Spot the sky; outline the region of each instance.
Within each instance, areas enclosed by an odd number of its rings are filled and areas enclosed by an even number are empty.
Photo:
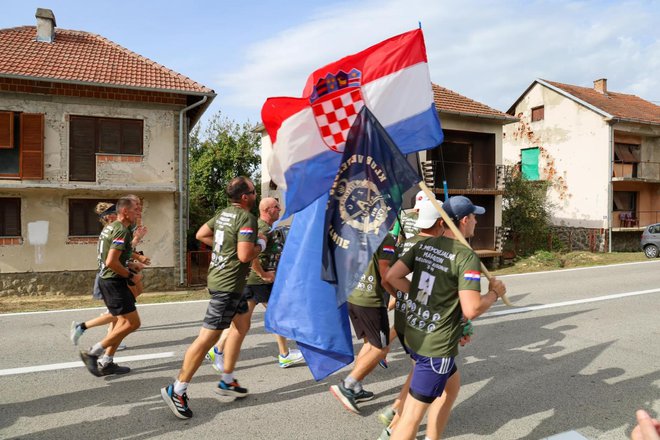
[[[514,0],[503,1],[467,0],[328,0],[319,3],[300,0],[272,1],[228,0],[191,0],[187,2],[104,0],[23,0],[19,2],[3,2],[0,28],[34,25],[37,6],[53,10],[59,28],[85,31],[98,34],[213,89],[218,95],[202,119],[202,125],[217,113],[238,123],[259,123],[261,106],[269,96],[300,96],[308,75],[318,68],[345,56],[362,50],[387,38],[423,26],[432,82],[505,112],[536,78],[589,87],[599,78],[608,78],[608,90],[636,95],[660,105],[660,1]]]

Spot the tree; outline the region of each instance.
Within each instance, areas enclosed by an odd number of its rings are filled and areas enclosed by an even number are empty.
[[[505,245],[505,249],[514,250],[517,254],[525,255],[533,253],[537,250],[548,248],[548,239],[550,232],[550,217],[551,205],[547,198],[548,181],[529,181],[524,179],[518,167],[507,167],[505,173],[505,188],[503,198],[503,225],[509,233]]]
[[[201,138],[199,126],[194,129],[190,137],[189,173],[190,223],[188,234],[189,249],[197,246],[194,235],[198,228],[219,210],[229,204],[225,189],[230,180],[239,175],[245,175],[253,180],[258,193],[260,193],[260,135],[254,131],[254,126],[248,122],[239,124],[223,116],[218,112],[211,119]]]

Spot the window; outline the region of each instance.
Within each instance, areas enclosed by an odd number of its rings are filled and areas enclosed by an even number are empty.
[[[69,236],[89,236],[98,237],[102,229],[102,225],[99,220],[98,216],[94,210],[98,202],[106,201],[110,201],[114,202],[114,200],[102,199],[69,199]]]
[[[531,121],[534,122],[539,121],[544,119],[544,106],[540,106],[532,108]]]
[[[539,147],[533,148],[521,149],[521,168],[523,179],[528,180],[539,180],[539,169],[538,165],[539,151]]]
[[[70,116],[70,134],[69,179],[73,181],[96,181],[96,153],[126,155],[143,155],[143,121],[140,120],[75,116]]]
[[[21,207],[21,198],[0,198],[0,237],[21,237],[21,219],[20,215]]]
[[[636,205],[637,193],[628,191],[613,191],[613,211],[636,211]]]
[[[17,112],[0,111],[0,177],[16,179],[35,180],[43,180],[43,164],[44,114],[32,114]]]

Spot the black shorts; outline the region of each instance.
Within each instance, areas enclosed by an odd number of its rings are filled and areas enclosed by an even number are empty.
[[[361,339],[365,338],[373,346],[380,349],[387,347],[389,344],[389,322],[387,309],[384,307],[364,307],[355,305],[349,302],[348,306],[349,316],[355,331],[357,337]]]
[[[203,327],[212,330],[223,330],[229,327],[233,318],[239,311],[241,304],[245,304],[245,312],[247,309],[247,304],[242,293],[214,291],[209,290],[211,297],[203,323]]]
[[[124,315],[136,311],[135,300],[134,296],[128,287],[126,278],[113,278],[107,279],[99,278],[99,287],[105,304],[112,316],[117,316]]]
[[[267,304],[271,294],[273,284],[258,284],[254,285],[246,285],[244,292],[243,292],[246,300],[251,300],[257,303]]]

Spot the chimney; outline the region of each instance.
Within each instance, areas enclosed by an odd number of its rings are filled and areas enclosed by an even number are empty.
[[[607,80],[606,78],[602,78],[594,81],[594,89],[598,92],[602,94],[607,94]]]
[[[52,43],[55,38],[55,31],[56,23],[54,15],[52,11],[53,10],[41,8],[37,8],[35,16],[37,20],[37,32],[36,41]]]

